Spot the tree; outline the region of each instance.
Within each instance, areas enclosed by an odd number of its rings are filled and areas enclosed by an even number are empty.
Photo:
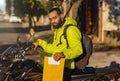
[[[11,1],[10,0],[6,0],[6,11],[10,16],[11,11],[10,7],[11,9],[11,3],[10,5]]]
[[[30,14],[32,16],[37,16],[38,17],[42,15],[43,14],[45,14],[45,11],[43,6],[40,1],[36,0],[23,0],[23,3],[25,11],[26,14]]]
[[[14,0],[14,11],[15,15],[21,17],[25,17],[25,12],[26,12],[24,8],[24,4],[23,4],[22,0]]]
[[[24,7],[25,11],[25,13],[29,15],[29,26],[32,27],[32,19],[33,21],[35,26],[36,26],[36,22],[33,17],[34,15],[37,19],[38,22],[40,16],[44,14],[46,14],[46,13],[43,6],[40,1],[36,0],[23,0]]]
[[[57,6],[58,7],[63,11],[63,5],[62,5],[64,1],[65,0],[48,0],[46,8],[47,12],[48,11],[53,7]],[[80,1],[78,0],[66,0],[67,3],[70,4],[70,7],[69,7],[67,12],[63,12],[65,13],[65,18],[67,16],[72,7],[75,2]]]
[[[38,20],[39,18],[42,14],[46,14],[46,13],[43,6],[39,0],[12,0],[12,1],[10,0],[6,0],[6,10],[9,15],[11,15],[11,6],[15,7],[14,8],[14,13],[16,16],[23,17],[26,15],[24,14],[28,14],[32,16],[32,17],[35,16],[36,16]],[[13,2],[13,5],[11,5],[12,3],[10,2],[14,1]]]
[[[6,0],[6,10],[9,15],[13,15],[11,13],[15,13],[13,14],[20,17],[24,17],[25,15],[25,11],[23,5],[22,0]],[[13,11],[14,12],[12,12],[12,8],[14,8]]]

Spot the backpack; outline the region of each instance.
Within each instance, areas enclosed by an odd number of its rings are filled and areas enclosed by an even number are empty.
[[[93,46],[92,40],[88,35],[84,34],[82,34],[82,41],[81,39],[83,50],[83,54],[73,60],[75,60],[75,65],[77,69],[83,69],[89,64],[89,60],[92,53],[92,47],[93,49],[92,45]],[[69,46],[69,44],[68,43],[66,31],[67,31],[68,27],[73,26],[72,24],[69,24],[65,26],[63,33],[60,38],[60,43],[58,44],[61,44],[61,38],[63,35],[65,39],[67,44],[67,49]]]

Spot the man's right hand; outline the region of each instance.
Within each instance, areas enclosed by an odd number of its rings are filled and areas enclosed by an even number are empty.
[[[34,50],[36,50],[39,44],[37,40],[36,42],[33,43],[34,47]]]

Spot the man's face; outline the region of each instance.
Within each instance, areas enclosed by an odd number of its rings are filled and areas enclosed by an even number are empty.
[[[50,22],[53,27],[58,28],[62,22],[61,18],[61,14],[60,16],[56,11],[53,11],[48,14],[48,15]]]

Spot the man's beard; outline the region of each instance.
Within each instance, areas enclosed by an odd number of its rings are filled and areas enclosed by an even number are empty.
[[[54,28],[58,28],[62,26],[63,24],[63,23],[61,19],[57,25],[52,25]]]

